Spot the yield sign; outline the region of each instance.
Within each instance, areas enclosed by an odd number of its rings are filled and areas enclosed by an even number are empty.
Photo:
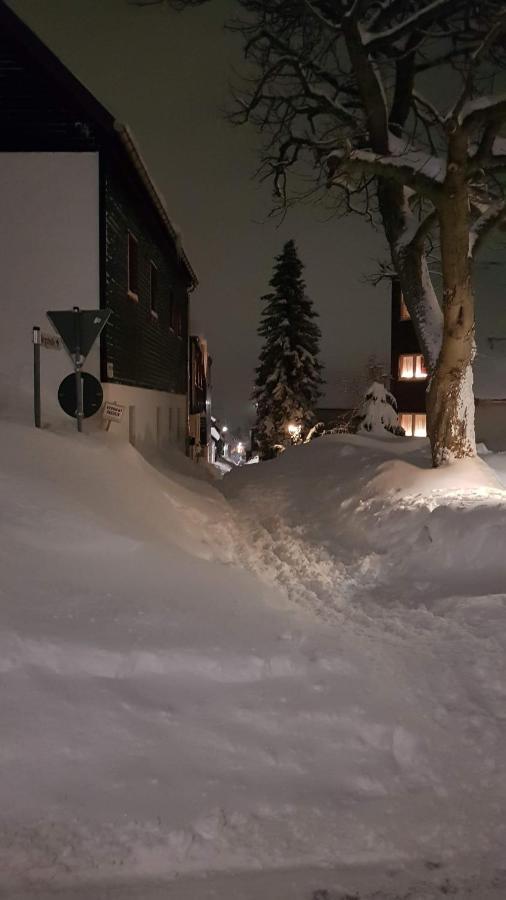
[[[82,361],[87,357],[95,341],[106,324],[112,312],[112,309],[82,310],[76,307],[72,310],[47,311],[47,315],[53,326],[60,336],[67,350],[72,358]]]

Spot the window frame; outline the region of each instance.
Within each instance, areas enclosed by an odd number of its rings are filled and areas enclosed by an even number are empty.
[[[423,354],[417,353],[405,353],[399,354],[398,363],[398,381],[403,382],[413,382],[417,383],[426,380],[428,374],[426,368]],[[412,376],[402,376],[403,360],[412,359]]]
[[[176,325],[175,334],[178,339],[182,340],[183,336],[183,319],[181,306],[177,305],[176,308],[176,312],[175,321]]]
[[[135,302],[139,302],[139,241],[132,231],[128,230],[127,235],[127,294],[129,298]],[[135,246],[136,250],[135,268],[136,280],[136,290],[132,290],[131,279],[131,249],[132,241]]]
[[[174,334],[176,330],[176,303],[174,287],[171,285],[169,288],[169,325],[169,330]]]
[[[425,412],[399,412],[399,424],[405,431],[407,437],[417,437],[419,438],[427,436],[427,416]],[[424,434],[417,434],[417,424],[416,419],[423,419],[424,420],[423,424],[424,430]],[[403,421],[404,420],[409,417],[411,423],[408,429]]]
[[[158,320],[159,318],[159,277],[158,279],[159,272],[158,268],[154,261],[150,259],[150,283],[149,281],[150,292],[149,300],[150,306],[150,314],[152,318]],[[153,291],[153,274],[155,274],[155,291]]]

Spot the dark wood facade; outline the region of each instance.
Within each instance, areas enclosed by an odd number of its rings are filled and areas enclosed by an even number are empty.
[[[89,300],[114,310],[110,321],[101,338],[101,380],[185,395],[188,389],[188,345],[189,293],[197,281],[184,253],[179,248],[177,236],[128,133],[117,125],[111,115],[63,65],[18,17],[0,0],[0,104],[2,112],[2,128],[0,132],[0,152],[97,152],[99,161],[99,228],[100,296]],[[138,288],[134,297],[129,290],[128,246],[130,233],[135,239],[138,251],[137,266]]]
[[[403,317],[401,307],[402,295],[399,281],[392,278],[391,327],[391,380],[390,389],[397,401],[399,413],[424,413],[426,408],[426,380],[403,380],[399,378],[401,356],[408,354],[421,354],[420,347],[411,319]]]
[[[120,168],[115,153],[103,153],[103,197],[105,224],[105,271],[104,304],[114,311],[104,337],[103,379],[139,387],[183,394],[187,392],[188,368],[188,293],[190,282],[178,257],[177,249],[168,237],[155,212],[146,201],[142,189],[128,173]],[[138,288],[135,295],[128,291],[128,235],[133,236],[137,245]],[[152,303],[152,269],[156,271],[156,302]]]
[[[191,415],[199,414],[204,415],[206,410],[207,389],[204,354],[198,336],[192,335],[190,341],[190,386],[189,411]]]

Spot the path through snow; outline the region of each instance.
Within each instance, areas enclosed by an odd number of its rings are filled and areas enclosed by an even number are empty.
[[[188,478],[188,471],[161,473],[115,441],[41,434],[13,425],[3,427],[0,454],[4,514],[1,523],[0,663],[2,692],[0,887],[6,897],[178,898],[236,900],[308,900],[317,889],[328,890],[330,900],[349,890],[405,899],[414,882],[427,885],[410,896],[432,898],[446,883],[459,884],[457,896],[496,897],[503,884],[505,772],[505,595],[491,589],[504,574],[505,561],[489,541],[504,541],[504,494],[487,470],[462,475],[461,483],[435,488],[452,492],[450,506],[416,480],[420,469],[370,443],[318,442],[275,463],[235,472],[222,482],[231,507],[212,486]],[[392,465],[404,490],[394,515],[388,485]],[[472,546],[457,526],[455,503],[474,528]],[[433,540],[445,527],[450,529],[443,545]],[[470,504],[469,489],[486,492]]]

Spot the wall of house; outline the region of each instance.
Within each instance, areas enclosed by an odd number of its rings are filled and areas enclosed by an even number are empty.
[[[416,354],[420,352],[418,340],[411,319],[401,319],[401,292],[399,283],[395,278],[392,282],[391,332],[391,373],[390,390],[396,399],[399,411],[415,413],[424,413],[425,407],[426,381],[405,381],[399,380],[399,358],[401,354]]]
[[[96,153],[0,152],[0,255],[2,323],[0,329],[0,414],[15,414],[31,420],[33,399],[33,365],[32,326],[38,325],[47,332],[53,333],[45,312],[52,309],[95,308],[99,307],[99,218],[98,157]],[[57,393],[59,383],[73,368],[65,350],[58,351],[41,349],[42,417],[45,423],[74,423],[58,408]],[[97,345],[88,358],[84,369],[99,377],[99,349]]]
[[[476,400],[475,417],[476,440],[480,443],[484,443],[490,450],[497,451],[506,451],[506,401],[492,401]]]
[[[132,443],[139,451],[148,455],[157,449],[161,451],[175,446],[184,452],[186,448],[187,420],[187,399],[185,394],[177,394],[139,388],[125,385],[107,383],[103,385],[105,399],[123,405],[124,409],[121,421],[111,423],[110,430]]]
[[[104,380],[181,394],[187,391],[188,369],[188,278],[174,245],[128,169],[122,168],[120,160],[104,158],[104,190],[106,253],[106,278],[103,302],[114,311],[105,335],[103,373]],[[128,290],[128,232],[137,240],[138,270],[138,299],[133,299]],[[153,317],[150,306],[150,262],[156,265],[158,290],[157,315]],[[170,313],[171,302],[182,327],[179,334]]]

